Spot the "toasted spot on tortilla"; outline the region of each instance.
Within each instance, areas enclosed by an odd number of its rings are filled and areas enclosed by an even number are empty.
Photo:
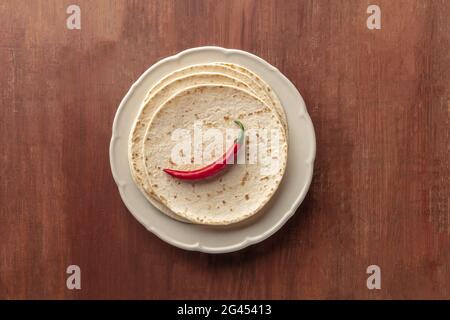
[[[149,177],[143,185],[151,187],[156,181],[160,186],[168,184],[168,187],[154,189],[159,199],[162,194],[167,198],[168,208],[185,219],[195,223],[202,221],[208,224],[230,224],[241,220],[253,214],[259,210],[258,205],[271,196],[266,194],[273,184],[272,176],[266,177],[260,174],[255,166],[236,166],[223,175],[223,181],[221,176],[204,183],[195,183],[195,193],[188,183],[167,177],[161,170],[156,170],[155,164],[164,167],[168,166],[170,155],[169,150],[173,143],[168,136],[164,134],[171,125],[174,130],[172,122],[177,118],[177,124],[181,127],[189,125],[189,122],[204,118],[206,122],[216,118],[211,127],[220,127],[228,120],[233,119],[241,113],[241,117],[248,120],[242,121],[250,128],[279,126],[279,122],[271,119],[270,114],[252,115],[247,114],[264,109],[263,105],[245,92],[241,92],[234,88],[223,86],[228,91],[223,94],[223,100],[218,93],[222,94],[215,86],[208,87],[201,80],[199,75],[198,83],[205,87],[205,92],[213,92],[208,96],[203,94],[196,98],[197,105],[189,113],[185,107],[193,106],[192,100],[194,94],[198,94],[200,90],[194,87],[189,88],[191,94],[183,100],[177,94],[176,99],[183,106],[181,110],[172,110],[170,115],[165,113],[164,118],[157,114],[153,118],[153,125],[162,127],[157,131],[151,127],[146,132],[147,137],[151,137],[150,141],[145,141],[145,165],[148,170]],[[230,104],[237,112],[224,111],[224,107],[228,106],[227,102],[231,95],[237,92],[237,99],[243,97],[241,102]],[[236,212],[231,207],[237,201],[245,202],[244,206],[236,206]],[[248,159],[250,154],[247,146],[243,155]],[[206,203],[200,203],[199,195],[204,199],[208,196]],[[258,179],[270,181],[270,182],[257,183]],[[184,204],[185,195],[191,203]],[[278,157],[286,162],[284,154]],[[185,155],[188,164],[191,157]],[[260,191],[264,193],[264,198],[259,196]],[[178,115],[185,113],[184,119]],[[156,144],[148,143],[156,139]],[[164,142],[160,142],[158,135],[162,138]],[[196,107],[201,104],[202,110]],[[242,110],[238,105],[242,102]],[[191,84],[197,84],[191,79]],[[177,200],[175,193],[180,196]],[[180,168],[180,163],[175,165]],[[255,195],[250,198],[249,194]],[[225,211],[228,206],[229,212]],[[165,108],[164,112],[170,109]],[[221,108],[217,112],[216,108]],[[222,192],[222,188],[227,190]],[[250,141],[247,137],[246,142]]]
[[[242,186],[245,185],[245,184],[248,179],[249,173],[247,170],[246,172],[243,178],[242,178],[240,183]]]

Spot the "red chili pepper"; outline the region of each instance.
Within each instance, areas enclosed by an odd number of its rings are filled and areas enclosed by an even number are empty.
[[[231,158],[237,155],[239,149],[242,144],[244,137],[244,127],[242,123],[237,120],[233,121],[239,126],[241,130],[238,137],[234,142],[233,146],[216,161],[202,168],[194,170],[188,171],[168,169],[163,169],[163,171],[172,176],[179,179],[188,180],[194,180],[207,178],[214,175],[220,171],[224,169],[229,162]]]

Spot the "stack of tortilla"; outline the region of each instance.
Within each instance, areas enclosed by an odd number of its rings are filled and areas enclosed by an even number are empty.
[[[136,184],[151,204],[170,217],[184,222],[208,225],[227,225],[239,222],[252,216],[259,212],[275,193],[284,175],[287,159],[287,122],[285,112],[275,92],[258,76],[247,68],[229,63],[213,63],[190,66],[173,72],[164,77],[151,88],[142,104],[129,138],[129,160],[131,173]],[[278,133],[276,144],[270,142],[270,134],[266,137],[258,135],[259,142],[270,146],[270,156],[280,164],[275,170],[264,170],[268,162],[260,161],[253,162],[245,161],[245,157],[249,152],[248,147],[242,147],[238,154],[244,154],[244,163],[229,164],[224,171],[208,179],[190,180],[181,180],[167,174],[163,169],[168,168],[178,170],[194,170],[206,165],[192,162],[180,164],[173,161],[172,153],[178,141],[174,141],[174,131],[182,129],[191,134],[195,125],[200,123],[204,129],[211,128],[217,129],[225,135],[229,133],[228,129],[237,128],[233,120],[239,120],[245,126],[245,134],[264,129]]]

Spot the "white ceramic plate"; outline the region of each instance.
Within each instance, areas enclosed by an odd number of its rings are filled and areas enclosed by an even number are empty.
[[[121,102],[114,119],[110,149],[110,160],[112,172],[123,201],[135,218],[150,231],[166,242],[183,249],[214,253],[222,253],[236,251],[266,239],[280,229],[295,212],[305,197],[311,182],[316,146],[314,129],[303,99],[293,84],[277,69],[257,56],[243,51],[213,47],[200,47],[186,50],[176,55],[164,59],[151,66],[132,86]],[[129,168],[127,153],[127,143],[131,128],[140,106],[148,90],[160,79],[167,74],[177,69],[191,65],[211,62],[228,62],[245,66],[257,74],[274,89],[285,108],[289,127],[289,148],[287,168],[279,189],[270,202],[260,214],[246,222],[228,227],[212,227],[189,224],[176,221],[161,213],[146,200],[133,181]]]

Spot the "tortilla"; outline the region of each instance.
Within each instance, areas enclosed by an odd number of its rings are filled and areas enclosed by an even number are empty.
[[[210,84],[193,86],[178,92],[158,108],[147,128],[143,144],[144,161],[147,178],[146,191],[154,196],[175,214],[194,223],[213,225],[227,225],[247,219],[259,211],[275,193],[284,174],[287,160],[287,142],[284,128],[276,112],[262,100],[248,90],[235,86]],[[176,179],[163,172],[163,168],[190,170],[203,166],[205,164],[189,163],[180,165],[172,161],[171,154],[176,142],[171,140],[175,129],[191,129],[195,121],[200,122],[207,128],[214,128],[224,133],[226,129],[234,127],[233,120],[237,118],[245,125],[247,133],[253,130],[273,129],[277,132],[279,144],[275,145],[273,141],[263,135],[257,139],[270,145],[271,162],[263,164],[260,160],[255,164],[248,163],[228,165],[226,171],[219,175],[206,180],[187,181]]]

